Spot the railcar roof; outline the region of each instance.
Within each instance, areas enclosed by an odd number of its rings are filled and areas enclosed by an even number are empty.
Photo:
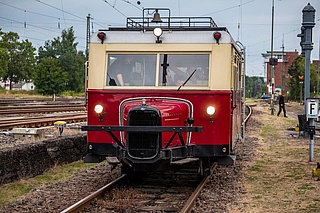
[[[112,31],[152,31],[156,27],[160,27],[164,30],[185,31],[213,31],[211,30],[220,31],[228,31],[226,27],[218,27],[211,17],[163,17],[161,23],[154,23],[150,18],[146,17],[143,18],[139,17],[128,17],[127,22],[125,27],[111,27],[107,30]]]

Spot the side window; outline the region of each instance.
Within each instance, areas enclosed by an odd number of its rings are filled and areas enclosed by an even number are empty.
[[[159,81],[159,86],[181,86],[184,82],[188,82],[184,86],[208,86],[209,54],[160,54]]]
[[[141,54],[109,54],[108,57],[107,76],[107,80],[106,85],[111,86],[155,86],[156,66],[156,54],[151,55]]]

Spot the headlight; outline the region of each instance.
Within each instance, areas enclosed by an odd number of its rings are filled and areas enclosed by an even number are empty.
[[[160,28],[154,28],[153,32],[156,37],[160,37],[162,34],[162,29]]]
[[[94,107],[94,111],[98,114],[102,113],[103,109],[103,106],[99,104]]]
[[[206,109],[208,115],[210,115],[210,116],[214,114],[215,112],[215,108],[212,106],[207,107],[207,111]]]

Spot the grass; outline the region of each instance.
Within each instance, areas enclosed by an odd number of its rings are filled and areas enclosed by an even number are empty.
[[[246,170],[247,182],[248,200],[245,201],[248,205],[249,212],[320,212],[320,201],[319,197],[320,185],[318,180],[312,178],[311,170],[316,167],[316,162],[320,160],[320,146],[315,146],[314,153],[315,162],[309,162],[309,140],[305,138],[290,138],[285,134],[285,130],[291,126],[295,126],[297,119],[291,116],[287,119],[270,114],[266,109],[261,109],[262,113],[260,114],[258,119],[265,125],[259,130],[261,138],[259,144],[256,158]],[[315,144],[319,143],[316,140]],[[257,131],[254,134],[256,135]]]
[[[78,161],[73,163],[60,166],[56,166],[46,172],[42,175],[34,177],[29,179],[21,180],[7,184],[1,185],[0,188],[0,208],[12,200],[19,198],[33,189],[40,186],[58,181],[63,179],[69,177],[79,171],[84,170],[89,167],[93,166],[93,164],[86,164],[82,161]],[[36,98],[51,97],[49,96],[44,96],[37,94],[33,91],[29,91],[13,90],[10,91],[6,90],[0,90],[0,98],[13,98],[17,97],[22,98]],[[70,92],[67,92],[62,95],[78,95],[83,98],[83,94],[70,94]]]
[[[37,94],[34,90],[30,91],[20,90],[6,90],[2,89],[1,91],[0,89],[0,98],[52,98],[52,96],[47,95],[47,96],[39,94]],[[80,97],[80,98],[84,97],[84,92],[77,93],[72,91],[65,91],[61,94],[59,95],[62,97]]]
[[[273,134],[273,136],[277,136],[277,134],[278,133],[274,132],[274,126],[272,124],[269,124],[265,125],[262,129],[261,136],[264,138],[271,134]]]
[[[245,102],[246,102],[247,105],[255,104],[259,101],[257,99],[251,98],[246,98]]]
[[[60,166],[56,166],[43,174],[30,179],[22,180],[10,183],[0,186],[0,208],[11,201],[16,199],[22,196],[30,191],[35,188],[43,185],[59,181],[69,177],[79,171],[82,171],[96,164],[86,164],[82,161],[78,161],[73,163]]]

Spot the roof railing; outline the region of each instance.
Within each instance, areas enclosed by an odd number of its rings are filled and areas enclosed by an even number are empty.
[[[156,9],[158,8],[144,8],[143,11],[143,17],[128,17],[127,20],[127,26],[126,24],[127,29],[134,29],[134,30],[138,29],[145,30],[152,29],[156,27],[160,27],[164,29],[186,29],[209,28],[213,28],[218,27],[211,17],[171,17],[170,13],[170,9],[164,8]],[[158,11],[166,11],[168,14],[168,16],[160,18]],[[154,17],[150,17],[150,15],[154,15]],[[154,20],[157,16],[156,21]]]

